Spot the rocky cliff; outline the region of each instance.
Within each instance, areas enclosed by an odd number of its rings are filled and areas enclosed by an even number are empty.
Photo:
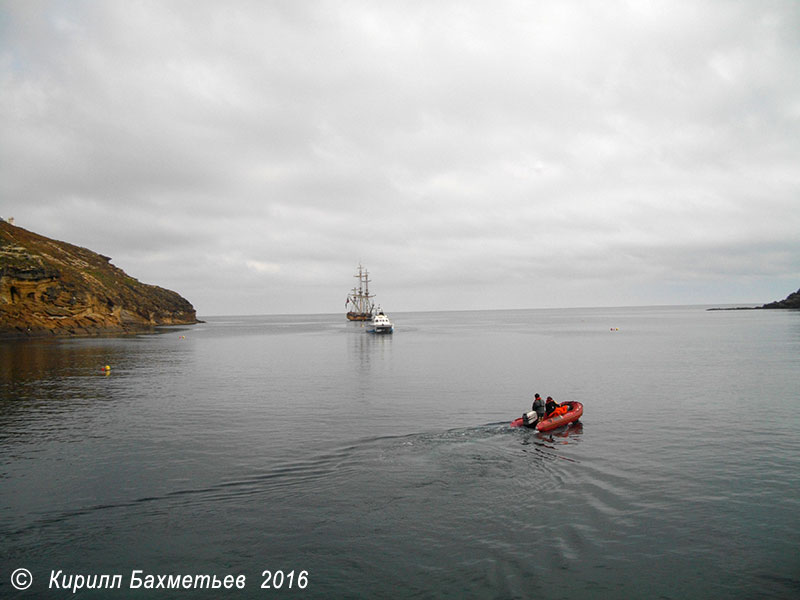
[[[157,325],[187,324],[197,322],[194,308],[189,302],[175,292],[152,285],[143,284],[112,264],[109,258],[81,247],[47,238],[0,220],[0,337],[43,335],[91,335],[111,333],[132,333],[150,330]]]
[[[761,308],[766,309],[779,309],[783,308],[796,309],[800,309],[800,288],[798,291],[792,293],[784,299],[763,305]]]

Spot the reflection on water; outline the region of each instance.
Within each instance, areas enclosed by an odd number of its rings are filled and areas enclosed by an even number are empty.
[[[114,353],[95,345],[44,341],[26,342],[15,342],[0,344],[0,442],[16,445],[38,443],[68,435],[74,431],[74,421],[78,416],[91,422],[98,403],[109,400],[108,381],[104,381],[109,375],[102,368]]]
[[[86,374],[90,371],[100,371],[109,359],[109,349],[91,345],[58,341],[13,341],[0,344],[0,382],[4,386],[27,384],[37,381],[56,381],[63,377],[72,377]]]
[[[376,335],[368,332],[363,323],[348,323],[347,331],[348,351],[350,359],[357,369],[369,370],[373,361],[391,360],[393,335]]]
[[[580,437],[583,432],[583,425],[582,421],[578,421],[557,429],[545,432],[535,431],[526,429],[535,439],[543,442],[547,442],[563,444],[580,441]]]

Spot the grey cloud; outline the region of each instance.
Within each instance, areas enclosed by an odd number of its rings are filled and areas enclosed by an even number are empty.
[[[430,308],[434,295],[414,294],[415,285],[439,286],[434,305],[447,309],[446,294],[459,294],[460,308],[495,306],[500,296],[513,307],[646,300],[656,287],[674,302],[700,281],[720,281],[731,301],[756,299],[796,276],[800,147],[800,9],[795,2],[737,3],[714,1],[690,3],[455,2],[451,3],[114,2],[16,3],[3,5],[0,72],[5,92],[0,101],[0,214],[16,216],[22,226],[97,249],[140,279],[192,290],[200,312],[277,312],[298,310],[284,299],[313,288],[304,310],[333,311],[358,259],[380,274],[402,308]],[[220,292],[236,281],[248,288],[239,296]],[[548,294],[536,294],[534,281],[546,282]],[[706,286],[707,302],[724,301]]]

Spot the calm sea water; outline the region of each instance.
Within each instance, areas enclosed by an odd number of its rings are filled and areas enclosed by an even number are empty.
[[[209,318],[207,323],[146,336],[0,344],[0,598],[270,598],[800,598],[800,311],[706,312],[702,307],[393,313],[395,336],[376,337],[338,315]],[[584,402],[582,424],[546,435],[507,426],[531,405],[533,392]],[[206,591],[128,589],[131,571],[151,574],[246,575],[245,589]],[[51,571],[67,574],[123,574],[123,589],[77,592],[48,589]],[[10,573],[19,567],[31,571],[34,583],[24,592],[11,587]],[[281,589],[261,589],[265,570],[282,573]]]

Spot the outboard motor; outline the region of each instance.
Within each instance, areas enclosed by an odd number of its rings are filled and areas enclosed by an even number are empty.
[[[536,411],[530,411],[522,414],[523,425],[527,426],[531,426],[535,424],[538,418]]]

